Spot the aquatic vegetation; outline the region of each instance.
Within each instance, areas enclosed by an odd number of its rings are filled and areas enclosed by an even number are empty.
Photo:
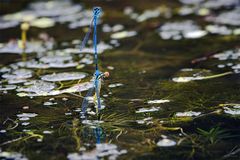
[[[195,69],[197,70],[188,71],[184,74],[182,75],[192,75],[190,76],[185,76],[175,77],[171,79],[175,82],[182,83],[191,82],[189,81],[205,80],[209,79],[216,78],[232,74],[234,73],[230,71],[228,72],[212,75],[211,71],[207,70],[204,70],[197,72],[199,70]]]
[[[206,140],[207,141],[211,143],[212,144],[216,143],[221,140],[225,138],[227,138],[231,137],[227,131],[222,129],[218,127],[214,128],[213,128],[208,131],[204,130],[199,128],[197,129],[200,135],[204,137]]]
[[[41,78],[42,80],[51,82],[62,81],[77,80],[82,79],[86,77],[86,74],[85,73],[77,72],[67,72],[63,73],[55,73],[47,75],[42,76]]]
[[[25,49],[26,51],[27,36],[27,32],[29,29],[29,24],[25,22],[26,23],[21,24],[21,28],[22,32],[21,37],[21,43],[20,48],[24,49],[23,50],[22,53],[22,60],[25,61],[26,61],[27,57],[26,56]]]

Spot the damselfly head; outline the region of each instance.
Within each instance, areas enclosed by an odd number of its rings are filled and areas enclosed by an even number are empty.
[[[102,11],[101,7],[95,7],[94,6],[93,11],[94,16],[98,16],[96,17],[100,16],[101,11]]]
[[[106,78],[110,76],[110,73],[108,72],[104,72],[104,77]]]

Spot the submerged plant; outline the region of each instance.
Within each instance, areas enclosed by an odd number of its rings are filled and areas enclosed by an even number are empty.
[[[215,127],[217,128],[213,128],[208,131],[198,128],[197,129],[199,134],[208,142],[210,142],[210,144],[214,144],[218,142],[223,139],[227,138],[232,137],[228,132],[227,134],[227,130],[223,129],[219,128],[221,127]]]
[[[26,45],[27,37],[27,32],[29,29],[29,24],[25,22],[26,23],[22,23],[21,28],[22,32],[21,37],[22,46],[21,46],[23,50],[22,55],[22,60],[25,61],[26,61],[27,57],[26,56],[26,51],[25,53],[26,49]]]

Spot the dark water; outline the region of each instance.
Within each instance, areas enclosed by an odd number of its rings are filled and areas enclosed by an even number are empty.
[[[67,93],[51,96],[21,97],[16,89],[5,91],[0,91],[0,159],[11,155],[17,159],[26,158],[35,160],[52,159],[119,159],[145,159],[180,160],[193,159],[199,160],[203,159],[214,160],[227,159],[236,160],[240,158],[239,138],[240,134],[239,121],[240,89],[239,66],[235,71],[233,66],[239,65],[239,35],[235,34],[221,35],[208,33],[205,37],[194,39],[183,38],[179,40],[164,40],[158,34],[158,28],[166,22],[192,20],[202,28],[215,22],[206,22],[205,17],[212,15],[217,15],[223,12],[237,9],[237,4],[210,9],[210,14],[202,16],[194,13],[184,16],[178,15],[178,8],[184,5],[177,1],[166,1],[152,0],[147,2],[143,0],[133,1],[117,0],[115,1],[85,1],[75,3],[83,5],[85,9],[90,9],[94,6],[102,6],[104,13],[99,28],[102,28],[104,24],[122,24],[125,30],[138,32],[136,36],[120,39],[118,41],[120,45],[108,50],[99,55],[100,70],[110,72],[110,77],[104,80],[101,92],[101,96],[106,107],[101,112],[100,116],[94,115],[88,115],[85,121],[80,120],[80,114],[82,99],[78,93],[71,94]],[[31,27],[28,33],[28,37],[36,38],[40,32],[46,32],[57,41],[52,50],[68,48],[78,48],[79,45],[72,44],[72,40],[77,39],[81,40],[84,36],[84,27],[69,29],[67,25],[57,23],[54,27],[43,29]],[[85,72],[89,75],[80,82],[88,82],[94,70],[93,64],[88,64],[82,68],[77,66],[66,68],[30,69],[34,75],[27,81],[39,79],[46,74],[66,72]],[[134,7],[134,12],[141,13],[147,9],[152,10],[159,6],[162,13],[158,16],[139,23],[122,12],[126,6]],[[20,38],[20,32],[19,25],[13,28],[0,30],[1,36],[0,42],[5,43],[11,38]],[[2,53],[0,57],[1,67],[8,67],[14,63],[21,61],[21,56],[16,54]],[[65,89],[77,84],[78,80],[54,82],[57,88]],[[99,29],[99,36],[102,42],[110,43],[112,32],[106,33]],[[227,60],[220,60],[213,55],[230,51],[233,55],[227,56]],[[38,62],[47,52],[39,56],[35,53],[27,54],[28,60],[34,59]],[[191,79],[186,82],[173,81],[177,77],[196,77],[200,79]],[[27,120],[21,119],[23,113],[37,113]],[[83,58],[77,54],[69,54],[75,61],[79,61]],[[8,79],[2,78],[0,85],[9,84]],[[193,60],[200,57],[204,57],[207,59],[194,63]],[[233,30],[240,26],[235,26],[222,24]],[[154,100],[170,100],[165,103],[158,102],[150,102]],[[189,111],[193,111],[197,115],[186,115]],[[43,103],[50,102],[57,104],[48,106]],[[24,83],[18,83],[17,88],[22,87]],[[95,112],[94,107],[90,105],[91,111]],[[152,109],[145,112],[141,109]],[[69,42],[64,46],[63,42]],[[1,75],[7,74],[1,71]],[[82,95],[86,94],[85,90]]]

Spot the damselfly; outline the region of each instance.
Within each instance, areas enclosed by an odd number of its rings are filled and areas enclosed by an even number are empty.
[[[93,10],[93,18],[89,27],[89,29],[85,36],[81,45],[80,50],[82,50],[85,46],[87,41],[88,41],[90,34],[92,31],[92,25],[94,30],[93,33],[93,37],[94,53],[94,57],[95,71],[92,82],[93,82],[93,87],[89,89],[82,103],[82,111],[83,115],[85,115],[89,100],[89,98],[93,93],[94,90],[95,92],[93,100],[97,105],[97,112],[99,112],[101,108],[100,92],[101,86],[101,82],[104,77],[108,77],[109,75],[109,73],[107,72],[103,73],[99,71],[98,66],[98,61],[97,42],[97,22],[99,17],[101,13],[101,8],[99,7],[94,7]]]

